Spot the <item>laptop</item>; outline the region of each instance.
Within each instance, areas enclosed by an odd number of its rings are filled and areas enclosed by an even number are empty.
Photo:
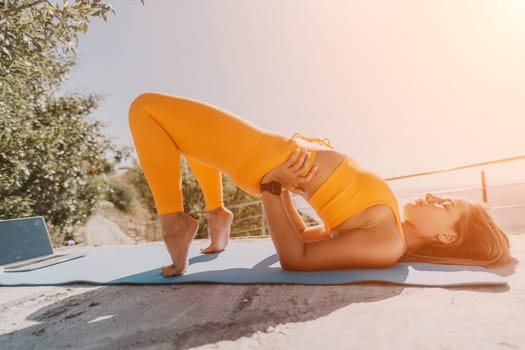
[[[9,272],[21,272],[34,270],[76,259],[85,256],[85,254],[77,253],[54,253],[50,237],[43,216],[4,220],[0,220],[0,271]]]

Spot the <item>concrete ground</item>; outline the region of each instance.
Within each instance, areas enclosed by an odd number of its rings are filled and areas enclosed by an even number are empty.
[[[210,284],[159,286],[107,286],[71,285],[56,287],[0,287],[0,349],[280,349],[525,349],[525,273],[522,262],[525,258],[525,233],[510,236],[514,263],[494,271],[508,277],[508,285],[497,287],[441,288],[408,287],[384,284],[358,284],[334,286],[272,285],[214,285]]]

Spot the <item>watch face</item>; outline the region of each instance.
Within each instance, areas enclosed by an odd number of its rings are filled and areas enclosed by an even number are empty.
[[[280,194],[281,192],[281,184],[276,182],[272,182],[270,183],[271,187],[271,190],[270,190],[272,194]]]
[[[261,191],[268,191],[273,194],[279,195],[281,192],[281,184],[277,182],[273,181],[261,185]]]

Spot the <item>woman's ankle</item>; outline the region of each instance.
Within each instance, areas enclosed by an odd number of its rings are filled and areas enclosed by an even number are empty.
[[[180,233],[178,232],[185,231],[199,222],[196,219],[189,215],[181,211],[181,212],[170,213],[161,215],[160,218],[163,234],[165,236]]]

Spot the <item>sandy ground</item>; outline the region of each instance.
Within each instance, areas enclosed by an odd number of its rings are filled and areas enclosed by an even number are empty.
[[[525,275],[522,262],[525,258],[525,233],[511,236],[511,240],[514,262],[496,271],[508,278],[508,285],[497,287],[441,288],[407,287],[383,284],[360,284],[337,286],[269,285],[226,285],[112,286],[72,285],[56,287],[0,287],[0,349],[284,349],[525,349]],[[207,242],[195,241],[202,246]]]
[[[136,242],[122,231],[117,224],[99,214],[95,214],[88,222],[83,233],[86,243],[91,246],[122,244],[132,244]]]

